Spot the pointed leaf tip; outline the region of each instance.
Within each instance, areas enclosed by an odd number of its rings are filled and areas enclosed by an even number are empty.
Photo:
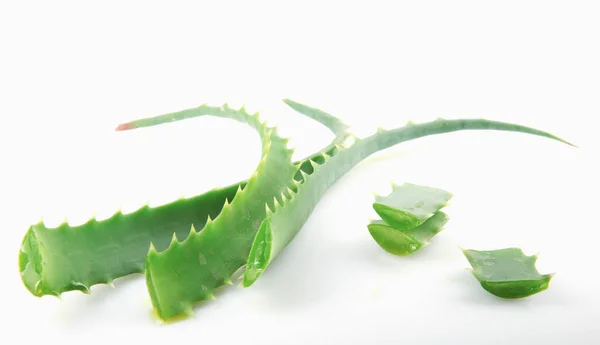
[[[115,129],[115,131],[122,131],[129,130],[133,128],[131,123],[122,123],[124,124],[119,124]]]

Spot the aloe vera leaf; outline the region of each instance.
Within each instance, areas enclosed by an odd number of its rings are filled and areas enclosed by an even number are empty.
[[[527,297],[545,290],[549,287],[549,283],[554,274],[540,274],[535,266],[538,255],[526,256],[520,248],[506,248],[502,249],[485,251],[471,250],[462,250],[467,259],[472,267],[471,271],[480,284],[485,290],[498,297],[509,299],[514,299]]]
[[[377,195],[373,208],[383,220],[396,229],[400,230],[411,229],[420,225],[440,209],[443,208],[452,197],[452,194],[444,190],[410,183],[404,183],[401,185],[393,185],[393,190],[388,196],[382,197]]]
[[[428,245],[430,240],[441,231],[449,219],[447,215],[441,211],[435,212],[435,214],[413,229],[403,230],[396,229],[383,220],[374,220],[367,226],[370,233],[374,240],[386,251],[395,255],[401,256],[405,256],[413,253]]]
[[[119,212],[104,220],[91,219],[82,225],[72,226],[65,222],[57,227],[49,228],[41,221],[30,226],[23,239],[19,255],[19,267],[23,284],[34,296],[53,295],[59,296],[63,292],[77,290],[88,293],[91,286],[102,283],[111,283],[114,279],[130,274],[143,272],[146,257],[151,241],[158,250],[166,249],[174,234],[180,239],[184,239],[188,236],[191,224],[197,229],[202,229],[208,218],[215,219],[225,203],[233,199],[237,192],[246,186],[247,181],[242,181],[223,188],[216,188],[200,195],[185,199],[181,199],[156,207],[146,205],[135,211],[127,214]],[[152,126],[167,122],[205,115],[220,116],[221,108],[202,106],[182,111],[118,125],[117,130],[125,130]],[[342,126],[329,114],[323,112],[309,116],[315,120],[326,125],[335,125],[331,129],[342,138],[348,134],[338,131]],[[324,152],[329,152],[335,149],[333,143],[309,157],[318,160]],[[306,158],[294,164],[300,164],[300,169],[313,170]]]
[[[214,221],[209,221],[200,232],[191,231],[189,236],[181,242],[174,238],[169,247],[160,253],[152,246],[146,258],[146,268],[145,273],[147,286],[155,312],[159,318],[166,320],[190,314],[194,304],[200,301],[213,298],[214,289],[231,281],[231,277],[245,262],[254,237],[268,210],[276,208],[283,200],[286,194],[292,192],[291,187],[295,186],[293,178],[298,169],[291,161],[293,151],[287,148],[287,140],[278,136],[275,128],[267,128],[263,123],[256,121],[250,124],[260,133],[263,146],[261,160],[243,191],[238,192],[229,205],[225,205]]]
[[[243,284],[247,287],[253,284],[266,269],[269,264],[287,245],[294,238],[310,215],[320,199],[330,186],[362,160],[374,153],[403,142],[431,135],[440,134],[464,130],[494,130],[525,133],[544,137],[559,141],[574,146],[568,142],[549,133],[532,128],[519,125],[482,119],[469,119],[449,120],[439,119],[431,122],[420,124],[412,124],[392,130],[381,130],[369,137],[362,139],[358,139],[349,147],[338,146],[339,151],[329,158],[327,155],[325,162],[319,165],[315,165],[315,171],[310,175],[304,175],[304,181],[284,204],[267,217],[261,225],[255,239],[247,261]]]
[[[35,296],[52,295],[58,296],[64,292],[74,290],[89,292],[90,286],[101,283],[111,283],[114,279],[130,274],[143,272],[145,258],[151,241],[161,250],[167,247],[174,233],[180,238],[187,237],[191,223],[198,228],[203,227],[208,217],[215,217],[221,210],[225,199],[231,200],[236,193],[238,184],[221,189],[215,189],[193,198],[177,200],[168,204],[153,208],[146,205],[132,213],[123,214],[119,211],[109,218],[101,221],[92,219],[79,226],[71,226],[66,222],[54,228],[47,228],[42,221],[31,226],[28,230],[23,241],[19,257],[19,263],[22,281],[29,291]]]

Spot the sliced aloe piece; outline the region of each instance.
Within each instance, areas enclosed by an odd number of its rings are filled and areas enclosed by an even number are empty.
[[[417,251],[430,243],[429,240],[442,230],[443,226],[448,222],[449,218],[445,213],[439,211],[420,225],[412,229],[406,230],[399,230],[392,227],[382,220],[377,220],[373,221],[368,225],[368,229],[371,235],[378,244],[386,251],[395,255],[404,256],[411,254]]]
[[[535,266],[538,255],[526,256],[520,248],[506,248],[504,249],[486,251],[470,250],[462,250],[467,259],[472,267],[472,273],[477,278],[484,289],[492,294],[502,298],[514,299],[527,297],[545,290],[548,288],[550,280],[554,274],[540,274],[537,270]]]
[[[386,197],[377,196],[373,207],[380,217],[391,226],[398,230],[405,230],[414,228],[422,224],[436,212],[445,206],[452,197],[451,193],[440,189],[408,183],[400,185],[393,185],[393,191]]]

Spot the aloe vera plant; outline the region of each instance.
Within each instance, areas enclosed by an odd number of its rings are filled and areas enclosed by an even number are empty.
[[[463,252],[472,267],[472,273],[486,291],[498,297],[509,299],[514,299],[527,297],[545,290],[549,287],[549,283],[554,274],[540,274],[535,266],[538,255],[526,256],[520,248],[505,248],[503,249],[483,251],[473,250],[463,250]]]
[[[78,228],[65,224],[50,230],[41,222],[30,227],[23,241],[19,260],[24,284],[34,295],[57,294],[71,290],[88,291],[89,286],[135,272],[144,272],[149,294],[158,316],[163,320],[191,314],[194,303],[212,298],[215,289],[230,282],[234,272],[245,266],[243,286],[250,286],[296,235],[310,215],[321,197],[336,181],[358,163],[374,153],[402,142],[427,136],[464,130],[495,130],[521,132],[564,141],[546,132],[518,125],[480,119],[448,120],[439,119],[428,123],[410,125],[392,130],[381,130],[367,138],[359,139],[347,133],[347,126],[323,111],[286,100],[293,109],[326,125],[337,135],[335,141],[321,151],[302,161],[291,163],[292,152],[277,132],[243,110],[235,110],[226,106],[216,107],[203,106],[165,115],[138,120],[118,126],[118,130],[141,128],[203,115],[223,116],[246,122],[260,133],[263,151],[257,169],[248,180],[192,198],[181,200],[156,208],[145,207],[128,215],[119,213],[104,221],[91,220]],[[351,136],[354,143],[345,144]]]

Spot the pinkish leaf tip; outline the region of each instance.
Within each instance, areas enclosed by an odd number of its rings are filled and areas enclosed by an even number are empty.
[[[132,129],[132,127],[130,123],[123,123],[125,124],[121,124],[116,127],[115,131],[122,131]]]

